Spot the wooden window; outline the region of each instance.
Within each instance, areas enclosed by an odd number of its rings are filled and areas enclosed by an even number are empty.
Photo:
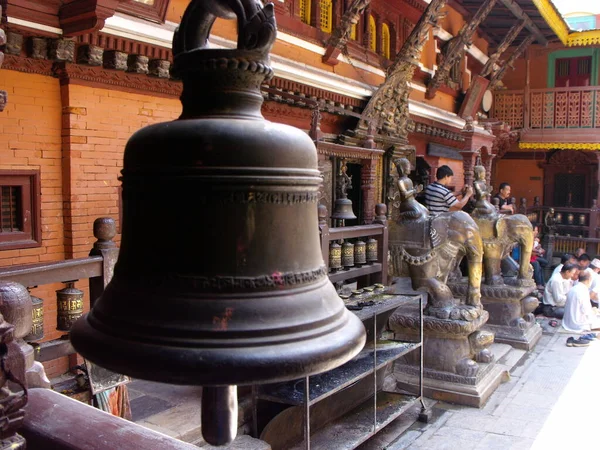
[[[387,59],[390,59],[391,51],[390,49],[391,45],[391,37],[390,30],[388,25],[384,23],[382,26],[382,52],[383,56]]]
[[[350,39],[356,41],[357,39],[357,24],[353,24],[351,27],[350,35]]]
[[[299,8],[300,18],[303,23],[310,25],[311,7],[311,0],[300,0],[299,4]]]
[[[164,23],[169,0],[129,0],[128,2],[122,3],[118,6],[118,11],[151,21],[159,23]]]
[[[332,0],[320,0],[320,26],[321,30],[328,33],[332,33],[333,9],[333,4]]]
[[[369,49],[375,52],[377,51],[377,35],[375,18],[371,15],[369,17]]]
[[[41,244],[40,208],[40,196],[39,171],[0,171],[0,250],[20,248],[36,247]]]
[[[556,59],[555,67],[555,87],[577,87],[588,86],[591,84],[592,62],[592,56],[585,56],[583,57],[562,58]]]

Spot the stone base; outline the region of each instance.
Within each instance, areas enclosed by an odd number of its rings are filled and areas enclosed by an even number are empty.
[[[484,327],[485,330],[492,332],[495,334],[494,342],[507,344],[515,348],[528,351],[533,349],[542,336],[542,329],[539,324],[535,323],[532,326],[525,330],[512,326],[500,326],[487,323]]]
[[[480,363],[480,369],[476,377],[465,377],[452,373],[435,371],[428,369],[424,369],[424,378],[423,382],[424,396],[433,399],[461,405],[480,408],[484,406],[491,395],[502,382],[506,381],[508,375],[505,367],[498,365],[494,362],[487,364]],[[394,368],[394,375],[397,381],[398,388],[412,392],[419,387],[418,367],[397,363]]]

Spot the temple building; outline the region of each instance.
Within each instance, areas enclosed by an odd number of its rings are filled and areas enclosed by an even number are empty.
[[[510,184],[520,211],[539,224],[552,207],[559,236],[552,242],[555,255],[583,245],[593,254],[600,253],[596,245],[600,191],[600,7],[589,1],[511,0],[273,0],[278,32],[270,59],[275,74],[261,86],[263,116],[269,121],[287,124],[306,132],[316,145],[322,182],[319,199],[327,226],[337,225],[330,217],[339,198],[349,197],[355,219],[345,220],[345,226],[371,224],[376,220],[376,205],[384,203],[391,218],[399,203],[395,160],[406,158],[411,164],[411,179],[415,186],[431,184],[439,167],[448,164],[454,173],[451,189],[456,193],[474,182],[474,166],[485,166],[488,185]],[[115,243],[119,244],[122,208],[120,175],[125,147],[130,137],[145,126],[177,119],[181,113],[182,82],[171,72],[173,36],[190,0],[0,0],[6,44],[0,74],[0,267],[46,263],[87,257],[94,243],[93,224],[98,217],[111,217],[117,224]],[[82,359],[64,345],[65,328],[57,324],[56,293],[66,286],[58,282],[30,288],[31,294],[43,299],[43,338],[37,341],[47,375],[52,378],[66,373]],[[216,19],[207,44],[212,48],[236,48],[238,38],[235,20]],[[84,310],[89,308],[90,286],[83,279],[73,284],[84,292]],[[156,217],[153,226],[174,228],[170,217]]]

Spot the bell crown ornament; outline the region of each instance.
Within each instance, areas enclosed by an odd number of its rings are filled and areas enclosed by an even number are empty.
[[[75,350],[102,367],[138,378],[169,383],[203,385],[203,426],[205,439],[213,445],[222,445],[235,437],[235,385],[285,381],[329,370],[351,359],[364,347],[365,331],[359,319],[347,310],[328,278],[320,247],[317,209],[320,179],[315,145],[300,129],[266,121],[261,114],[261,84],[272,75],[268,53],[275,39],[276,29],[272,3],[263,7],[258,0],[192,0],[174,37],[174,73],[183,80],[182,113],[178,120],[149,126],[133,134],[126,146],[122,174],[123,221],[121,246],[112,281],[87,315],[75,323],[70,333]],[[208,35],[216,17],[238,19],[238,49],[208,49]]]

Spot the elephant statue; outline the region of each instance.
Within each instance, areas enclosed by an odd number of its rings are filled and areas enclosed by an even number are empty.
[[[483,262],[485,274],[485,284],[491,286],[504,284],[501,269],[501,260],[509,255],[515,243],[519,245],[520,252],[517,282],[518,286],[529,286],[534,284],[530,262],[534,242],[533,227],[527,216],[521,214],[509,215],[499,214],[489,202],[487,197],[490,190],[482,185],[485,181],[485,167],[476,165],[474,187],[476,207],[472,215],[479,228],[483,242],[484,251]]]
[[[449,212],[433,216],[413,198],[416,192],[408,176],[411,164],[404,158],[393,161],[397,167],[399,177],[397,183],[401,201],[396,218],[389,223],[389,244],[392,267],[391,272],[392,276],[401,276],[402,267],[407,266],[413,289],[429,293],[425,314],[442,319],[463,320],[472,321],[481,316],[482,311],[480,287],[482,274],[483,243],[476,223],[469,215],[463,212]],[[463,305],[459,299],[455,298],[447,284],[448,277],[458,263],[466,255],[468,263],[468,291]]]

